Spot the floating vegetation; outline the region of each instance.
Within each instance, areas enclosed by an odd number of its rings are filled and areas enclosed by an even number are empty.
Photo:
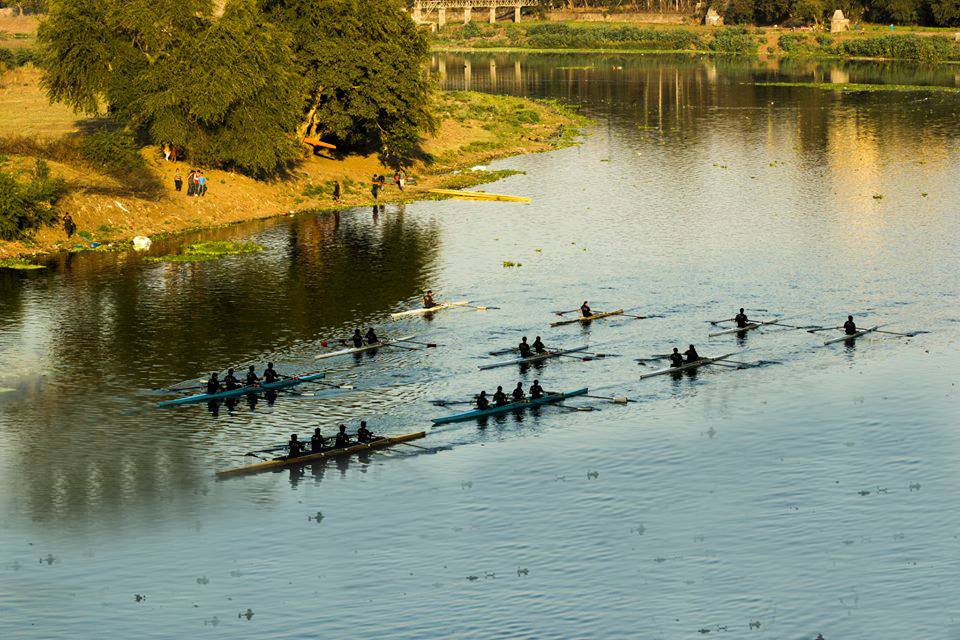
[[[203,241],[190,244],[185,247],[182,253],[156,257],[147,257],[146,260],[154,262],[201,262],[219,259],[225,256],[251,253],[255,253],[263,250],[262,246],[254,242],[210,241]]]
[[[759,86],[782,87],[796,87],[849,92],[879,92],[883,91],[900,92],[937,92],[960,93],[960,88],[954,87],[931,85],[868,84],[856,83],[795,82],[794,82],[759,82],[754,85]]]
[[[508,261],[503,261],[503,267],[507,268],[516,267],[522,267],[522,263],[518,262]]]
[[[885,197],[881,194],[875,194],[871,197],[876,200],[881,200]]]
[[[33,263],[17,258],[6,259],[0,260],[0,269],[23,270],[37,270],[46,268],[45,266]]]

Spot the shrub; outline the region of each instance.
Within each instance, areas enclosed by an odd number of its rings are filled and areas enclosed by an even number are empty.
[[[474,22],[470,22],[463,26],[459,33],[461,37],[466,39],[471,38],[475,38],[483,35],[483,30]]]
[[[713,51],[724,53],[749,54],[756,54],[758,51],[758,43],[745,27],[729,27],[717,29],[714,34],[710,47]]]
[[[145,166],[145,162],[139,151],[133,136],[125,132],[118,130],[101,129],[82,139],[80,143],[81,155],[95,166],[102,166],[113,172],[120,170],[139,170]]]
[[[795,53],[806,50],[809,45],[808,37],[804,34],[792,33],[785,33],[779,37],[778,42],[780,49],[788,53]]]
[[[12,240],[25,238],[42,225],[53,223],[58,218],[54,206],[67,192],[67,185],[63,180],[51,177],[48,165],[42,159],[37,159],[30,180],[25,183],[17,179],[13,172],[0,170],[0,239]]]
[[[703,44],[699,36],[695,31],[681,29],[654,29],[631,26],[615,26],[577,27],[561,23],[547,23],[530,26],[527,31],[529,46],[536,48],[631,49],[660,50],[673,50],[694,49]]]
[[[839,42],[837,48],[841,54],[857,57],[877,57],[910,60],[929,63],[956,58],[960,52],[947,38],[940,36],[924,37],[908,34],[903,35],[890,35],[881,37],[846,40]]]

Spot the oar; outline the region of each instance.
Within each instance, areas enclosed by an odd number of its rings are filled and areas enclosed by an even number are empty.
[[[645,316],[624,313],[623,316],[637,319],[641,319],[660,318],[665,317],[662,315],[657,314]]]
[[[446,346],[444,345],[439,345],[435,343],[427,343],[423,342],[415,341],[411,339],[407,339],[403,340],[397,340],[391,343],[389,343],[385,346],[401,346],[395,344],[398,342],[402,342],[416,344],[424,346],[428,348],[435,348],[439,346]]]
[[[614,403],[619,404],[625,404],[638,401],[625,397],[616,397],[593,395],[585,395],[584,397],[596,399],[601,399],[608,400]]]
[[[499,310],[502,308],[495,306],[486,306],[468,305],[478,311],[495,310]]]
[[[591,406],[575,407],[568,406],[557,404],[556,406],[563,409],[571,411],[581,412],[600,411],[600,409]]]
[[[730,322],[734,320],[734,318],[728,318],[730,319],[716,320],[708,320],[704,322],[714,325],[720,324],[726,322]]]
[[[765,313],[770,311],[767,309],[747,308],[745,308],[745,311],[760,312]]]
[[[560,311],[553,311],[554,315],[562,316],[569,313],[575,312],[581,310],[578,308],[576,309]]]
[[[466,401],[444,400],[432,400],[431,403],[436,406],[444,406],[462,404],[474,404],[475,401]]]
[[[806,331],[809,333],[815,333],[820,331],[835,330],[843,329],[843,326],[839,326],[835,327],[825,327],[809,329]]]
[[[353,390],[356,388],[351,385],[338,385],[335,383],[331,383],[320,380],[300,380],[303,382],[316,384],[344,390]],[[278,374],[280,378],[294,379],[297,377],[283,374]],[[266,389],[263,391],[271,391],[271,389]],[[275,391],[286,391],[281,389]]]
[[[925,334],[930,332],[927,331],[915,331],[906,333],[902,333],[882,330],[877,329],[875,332],[905,337],[913,337],[920,334]]]
[[[406,442],[396,442],[392,444],[397,444],[416,448],[427,451],[436,451],[436,448],[430,448],[421,446]]]

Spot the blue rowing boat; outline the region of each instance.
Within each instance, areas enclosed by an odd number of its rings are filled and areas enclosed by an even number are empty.
[[[492,406],[486,409],[477,409],[448,416],[431,419],[436,425],[469,420],[482,417],[504,413],[516,410],[522,410],[533,407],[561,402],[568,398],[588,394],[588,387],[567,392],[557,393],[550,393],[538,399],[529,399],[519,402],[515,402],[500,406]]]
[[[325,376],[324,372],[305,375],[296,376],[271,383],[267,383],[251,386],[245,386],[235,389],[212,394],[204,393],[177,398],[156,403],[157,407],[166,407],[205,402],[270,391],[281,390],[296,386],[302,383],[321,379]]]

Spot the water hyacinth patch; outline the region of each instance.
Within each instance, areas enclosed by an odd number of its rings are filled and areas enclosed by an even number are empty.
[[[147,257],[146,260],[154,262],[199,262],[215,260],[228,255],[255,253],[263,250],[262,246],[254,242],[212,241],[203,241],[189,244],[185,247],[182,253],[156,257]]]

